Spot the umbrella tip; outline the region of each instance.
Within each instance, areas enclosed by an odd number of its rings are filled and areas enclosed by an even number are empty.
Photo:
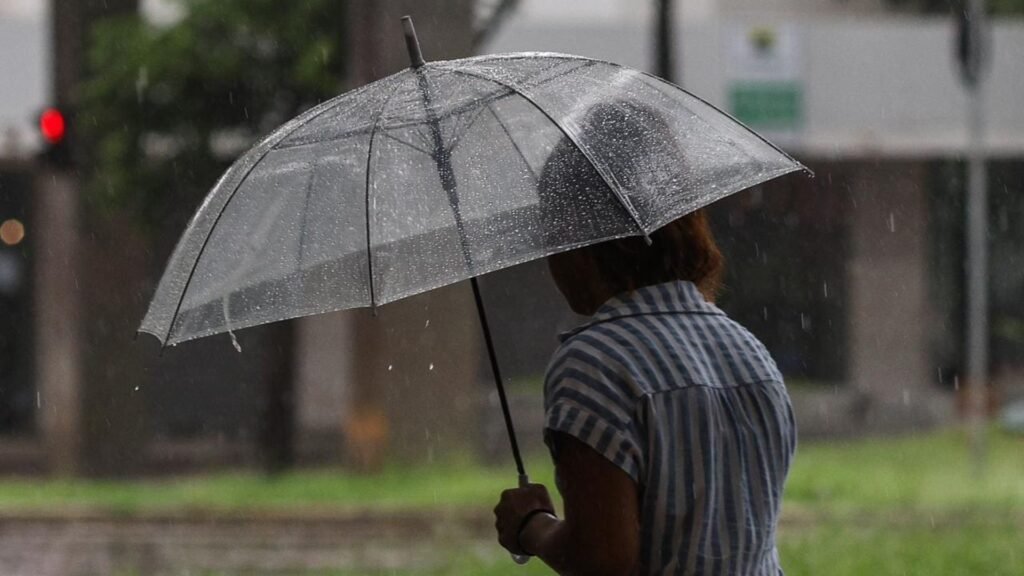
[[[403,30],[412,68],[417,69],[421,67],[425,64],[411,16],[405,15],[401,19]]]

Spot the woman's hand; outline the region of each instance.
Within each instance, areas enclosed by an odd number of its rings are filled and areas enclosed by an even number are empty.
[[[503,491],[499,502],[494,510],[496,518],[495,526],[497,530],[499,543],[513,554],[528,554],[529,552],[521,548],[523,544],[519,539],[521,531],[525,528],[524,521],[528,519],[532,521],[538,510],[554,514],[554,508],[547,489],[543,484],[530,484],[524,487],[511,489]]]
[[[639,488],[630,476],[587,445],[571,436],[555,432],[554,436],[557,448],[556,474],[564,504],[564,519],[557,519],[544,513],[529,514],[536,510],[553,510],[546,487],[536,484],[503,492],[495,511],[499,543],[514,554],[532,553],[562,575],[620,576],[637,573],[640,548],[639,535]]]

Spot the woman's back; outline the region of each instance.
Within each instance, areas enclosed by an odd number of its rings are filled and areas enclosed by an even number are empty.
[[[566,335],[549,368],[545,393],[546,429],[570,434],[586,443],[629,474],[641,488],[641,574],[781,574],[774,541],[783,487],[795,448],[796,434],[790,403],[779,371],[760,342],[705,299],[692,283],[680,281],[642,288],[605,304],[588,324]]]

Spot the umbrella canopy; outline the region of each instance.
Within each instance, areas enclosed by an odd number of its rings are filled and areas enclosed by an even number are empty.
[[[236,161],[207,196],[178,243],[140,329],[168,344],[275,321],[343,309],[380,305],[481,274],[603,240],[632,235],[646,235],[674,219],[733,193],[803,167],[790,157],[713,106],[661,79],[607,62],[562,54],[522,53],[426,63],[339,96],[287,122]],[[550,178],[540,187],[547,166],[585,166],[593,178]],[[579,181],[600,183],[581,189]]]

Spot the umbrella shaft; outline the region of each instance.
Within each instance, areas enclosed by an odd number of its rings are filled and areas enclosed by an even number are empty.
[[[525,478],[526,474],[519,448],[513,422],[496,355],[477,279],[473,276],[471,283],[489,358],[510,443],[518,473],[521,478]]]
[[[460,208],[460,204],[457,190],[458,188],[451,160],[451,152],[445,148],[440,122],[431,104],[432,100],[428,83],[425,74],[419,69],[417,76],[418,85],[423,97],[424,109],[427,118],[433,146],[433,151],[432,155],[436,165],[441,184],[448,198],[455,222],[464,262],[470,275],[475,275],[474,265]]]

